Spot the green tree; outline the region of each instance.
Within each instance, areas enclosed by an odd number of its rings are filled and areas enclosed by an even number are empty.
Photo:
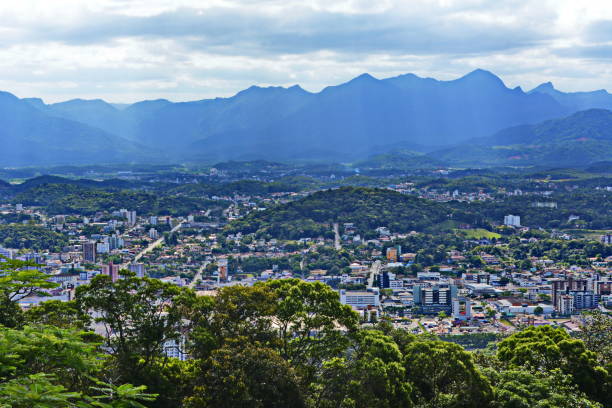
[[[38,265],[33,262],[8,259],[0,255],[0,325],[11,327],[16,327],[23,323],[23,315],[21,309],[18,304],[18,301],[32,295],[46,295],[45,290],[57,287],[58,285],[47,280],[48,276],[36,269]]]
[[[564,329],[547,326],[531,327],[516,333],[499,343],[497,355],[499,359],[510,367],[530,367],[534,369],[551,371],[559,368],[563,373],[571,376],[574,383],[578,385],[579,389],[592,398],[603,402],[610,391],[611,378],[610,374],[606,369],[598,364],[595,353],[588,350],[582,340],[572,339]]]
[[[583,313],[584,323],[578,336],[583,341],[588,349],[596,354],[601,365],[606,365],[612,363],[612,317],[597,310]]]
[[[91,319],[89,315],[85,313],[80,309],[75,301],[68,301],[50,300],[41,303],[27,310],[24,315],[26,323],[32,325],[48,325],[57,327],[85,329],[89,327]]]
[[[471,355],[456,344],[439,341],[417,341],[407,344],[404,353],[404,365],[407,375],[407,379],[414,384],[413,400],[417,401],[419,406],[441,408],[445,407],[462,408],[486,406],[492,400],[493,394],[492,388],[487,380],[479,371],[475,365]]]
[[[411,396],[412,387],[406,380],[406,371],[402,364],[402,355],[397,345],[390,336],[385,335],[381,332],[373,330],[366,330],[357,334],[353,352],[350,356],[333,358],[324,363],[320,374],[312,387],[311,405],[316,408],[347,407],[363,408],[370,407],[413,407]]]
[[[110,349],[120,375],[123,379],[131,381],[158,358],[163,357],[163,343],[169,340],[180,340],[183,326],[183,311],[180,302],[184,291],[179,287],[155,279],[138,278],[128,274],[114,283],[107,275],[97,275],[89,285],[79,286],[76,293],[76,303],[83,312],[95,314],[95,322],[103,325],[105,332],[105,345]]]
[[[288,363],[273,350],[245,344],[241,348],[225,347],[215,350],[209,358],[203,364],[193,396],[186,398],[185,408],[265,408],[304,407],[305,403],[296,375]]]

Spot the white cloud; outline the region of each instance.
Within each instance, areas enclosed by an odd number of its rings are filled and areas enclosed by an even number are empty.
[[[381,0],[206,0],[22,0],[0,3],[0,87],[21,96],[40,96],[51,101],[75,97],[93,98],[100,97],[113,101],[129,101],[160,97],[181,100],[230,95],[250,85],[289,85],[298,83],[313,92],[365,72],[382,77],[408,72],[450,80],[480,66],[500,75],[509,86],[531,87],[550,79],[562,90],[612,89],[610,62],[612,55],[612,4],[608,0],[581,2],[570,0]]]

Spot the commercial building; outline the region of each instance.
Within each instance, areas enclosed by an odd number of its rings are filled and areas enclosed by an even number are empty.
[[[83,260],[84,262],[95,263],[96,259],[97,247],[95,242],[87,242],[82,245],[83,251]]]
[[[433,285],[429,286],[417,284],[413,288],[413,301],[415,306],[419,308],[421,313],[426,314],[436,314],[440,312],[444,312],[450,314],[452,311],[452,300],[457,298],[457,287],[454,285]]]
[[[354,308],[357,309],[367,308],[372,306],[376,307],[380,306],[379,291],[376,287],[369,291],[348,291],[344,289],[340,289],[340,300],[342,304],[349,305]]]

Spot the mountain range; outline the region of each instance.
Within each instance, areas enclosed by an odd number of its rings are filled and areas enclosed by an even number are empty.
[[[19,99],[8,93],[0,93],[0,136],[4,146],[0,154],[0,166],[156,161],[157,162],[242,160],[263,159],[283,161],[302,160],[364,162],[391,154],[393,160],[402,160],[405,155],[426,162],[421,153],[441,151],[430,164],[477,163],[486,164],[499,155],[491,155],[491,151],[500,152],[493,147],[522,144],[549,146],[542,138],[548,132],[534,130],[540,122],[567,117],[571,121],[585,121],[585,118],[570,116],[577,112],[595,109],[612,109],[612,95],[605,91],[563,93],[547,82],[525,93],[520,87],[509,89],[501,79],[490,72],[478,69],[456,80],[444,81],[408,74],[379,80],[366,73],[342,84],[328,87],[317,93],[311,93],[299,87],[251,87],[231,97],[175,103],[163,99],[140,102],[126,106],[111,104],[102,100],[73,100],[48,105],[38,98]],[[543,156],[530,152],[513,152],[514,162],[528,164]],[[472,156],[456,157],[460,145],[470,147]],[[558,126],[568,125],[559,121]]]

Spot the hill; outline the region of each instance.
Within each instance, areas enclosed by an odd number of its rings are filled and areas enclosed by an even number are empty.
[[[546,165],[565,166],[581,165],[608,160],[612,155],[612,112],[601,108],[578,112],[565,118],[546,121],[535,125],[525,125],[508,128],[486,138],[474,139],[468,143],[451,148],[439,150],[432,155],[440,159],[456,165]]]
[[[447,164],[435,158],[425,154],[403,150],[383,154],[379,154],[372,156],[365,160],[360,161],[353,164],[353,167],[363,170],[407,170],[419,168],[429,168],[442,167]]]
[[[227,232],[255,233],[259,235],[287,239],[297,239],[307,237],[332,236],[331,223],[353,223],[358,231],[366,236],[371,235],[377,227],[386,227],[395,232],[409,232],[413,230],[421,231],[438,226],[448,220],[449,208],[441,204],[398,193],[390,190],[359,187],[343,187],[338,189],[320,191],[299,200],[250,214],[242,219],[233,222],[227,227]]]

